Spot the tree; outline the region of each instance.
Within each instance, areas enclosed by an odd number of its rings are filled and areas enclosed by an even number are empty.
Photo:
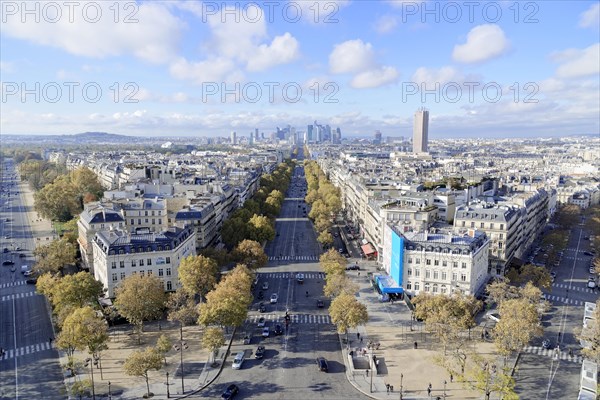
[[[531,282],[535,286],[549,290],[551,288],[552,282],[550,274],[546,268],[537,266],[530,264],[525,264],[521,269],[518,278],[518,283],[524,283]]]
[[[248,238],[256,241],[262,243],[273,240],[275,236],[275,231],[271,222],[268,217],[255,214],[248,222],[248,231],[249,233]]]
[[[342,293],[332,301],[329,309],[329,313],[333,324],[335,324],[339,333],[345,333],[347,337],[348,329],[349,329],[368,322],[368,315],[366,306],[358,301],[354,296],[350,294]]]
[[[577,205],[571,204],[567,204],[563,206],[556,212],[555,217],[556,222],[565,229],[568,229],[574,225],[577,220],[576,216],[577,217],[580,213],[580,209]]]
[[[68,336],[73,334],[72,339],[76,349],[81,350],[86,350],[91,354],[95,355],[107,348],[106,344],[109,339],[107,325],[104,319],[98,315],[96,311],[88,306],[76,309],[65,319],[61,332],[69,332]]]
[[[241,325],[247,316],[248,308],[252,301],[251,285],[252,281],[251,273],[245,265],[239,265],[230,273],[216,286],[214,290],[208,293],[206,297],[206,302],[200,305],[200,316],[198,322],[204,326],[217,325],[223,327],[236,326]]]
[[[162,314],[166,299],[162,281],[157,277],[153,275],[147,275],[133,274],[124,279],[116,290],[116,294],[115,305],[121,315],[133,324],[138,334],[138,343],[141,343],[141,333],[143,330],[143,321],[159,318]]]
[[[211,327],[206,329],[202,338],[202,347],[210,351],[214,360],[215,357],[219,348],[225,344],[225,339],[224,334],[222,329],[214,327]]]
[[[263,268],[268,262],[268,258],[259,242],[251,240],[244,240],[237,245],[233,252],[233,256],[235,260],[239,263],[244,264],[248,266],[253,269]]]
[[[510,285],[506,279],[501,280],[497,280],[487,285],[486,290],[493,302],[500,304],[504,301],[510,299],[519,298],[519,291],[518,287]]]
[[[502,399],[511,400],[518,400],[519,396],[514,391],[515,381],[512,377],[510,368],[506,367],[498,368],[494,363],[493,359],[483,357],[479,355],[474,355],[471,362],[465,372],[465,374],[461,379],[465,386],[473,390],[475,390],[485,395],[485,399],[489,400],[491,394],[498,393]]]
[[[87,396],[91,393],[92,385],[91,380],[86,378],[87,379],[76,380],[72,383],[70,388],[72,395],[77,396],[78,396],[80,400],[81,400],[84,395]]]
[[[345,274],[345,271],[347,263],[346,259],[335,249],[331,249],[326,252],[322,254],[319,259],[319,262],[322,268],[326,275]]]
[[[494,329],[495,336],[494,340],[499,353],[503,355],[505,359],[512,353],[521,349],[531,341],[535,337],[542,335],[542,330],[536,305],[532,304],[526,299],[519,298],[506,300],[499,304],[499,310],[500,320],[496,325]]]
[[[243,208],[247,209],[251,214],[252,215],[261,213],[260,212],[260,206],[257,201],[253,200],[254,199],[249,199],[244,202]]]
[[[178,288],[176,291],[170,294],[166,306],[168,310],[168,320],[178,322],[182,325],[191,325],[195,324],[199,317],[197,305],[193,297],[189,296],[182,288]]]
[[[344,293],[353,295],[358,292],[359,286],[351,281],[345,274],[333,274],[331,275],[327,275],[326,280],[326,284],[323,289],[324,295],[332,298]]]
[[[213,289],[217,282],[217,277],[219,273],[219,269],[216,262],[209,258],[202,256],[188,256],[182,260],[178,269],[179,280],[183,288],[191,298],[192,297],[199,294],[202,299],[211,290]]]
[[[71,181],[80,198],[84,203],[83,199],[88,195],[93,195],[88,197],[97,199],[102,197],[104,190],[97,176],[93,171],[86,167],[81,167],[70,173]]]
[[[51,294],[50,298],[56,313],[60,314],[62,310],[71,308],[79,308],[87,306],[91,306],[97,309],[98,303],[98,298],[102,296],[104,292],[103,284],[95,279],[90,273],[83,271],[73,275],[67,275],[61,278],[55,280],[55,283],[51,290]]]
[[[72,243],[65,239],[58,240],[55,240],[46,245],[41,246],[36,248],[33,253],[38,259],[38,261],[33,268],[35,272],[41,275],[45,273],[50,273],[54,274],[59,272],[63,269],[65,265],[74,264],[76,261],[77,248]]]
[[[54,183],[46,185],[40,190],[34,194],[34,208],[42,217],[63,222],[70,220],[74,215],[79,213],[81,209],[78,199],[78,194],[74,186],[68,181],[68,177],[64,176],[55,180]]]
[[[233,218],[233,217],[226,220],[223,224],[221,230],[221,236],[224,242],[229,248],[233,248],[235,246],[240,242],[245,239],[247,234],[248,226],[246,222],[240,218]]]
[[[205,257],[207,257],[215,261],[219,267],[225,266],[229,263],[231,258],[225,249],[217,249],[212,247],[208,247],[199,251],[199,254]]]
[[[595,272],[596,274],[600,274],[600,257],[595,257],[593,260],[592,264],[594,267]]]
[[[144,398],[150,397],[151,395],[149,385],[149,376],[148,374],[150,370],[160,370],[162,366],[162,356],[155,348],[149,347],[142,351],[133,351],[127,359],[126,359],[123,367],[124,371],[127,375],[134,376],[144,377],[147,385],[147,393]]]
[[[163,334],[162,334],[157,341],[157,343],[155,347],[157,352],[164,358],[164,365],[166,366],[167,364],[166,355],[171,349],[173,344],[169,337],[167,335]]]
[[[333,238],[331,234],[327,231],[322,231],[317,238],[317,241],[322,244],[322,245],[327,246],[331,245],[333,242]]]

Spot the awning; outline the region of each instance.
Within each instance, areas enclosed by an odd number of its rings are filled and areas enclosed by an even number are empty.
[[[398,285],[392,277],[387,275],[380,275],[376,277],[377,283],[382,293],[403,293],[404,289]]]
[[[363,252],[365,255],[369,255],[374,253],[376,252],[372,245],[369,243],[366,244],[361,246],[361,248]]]

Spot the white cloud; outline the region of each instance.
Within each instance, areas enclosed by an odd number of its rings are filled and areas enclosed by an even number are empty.
[[[390,15],[383,15],[375,21],[374,27],[375,31],[381,34],[386,34],[391,32],[395,29],[398,24],[398,20],[396,16]]]
[[[362,72],[353,77],[351,82],[351,86],[358,89],[380,87],[395,82],[399,75],[398,71],[393,67],[387,66],[376,68]]]
[[[600,24],[600,3],[595,3],[587,10],[581,14],[579,24],[580,27],[588,28],[599,28]]]
[[[247,67],[249,71],[262,71],[276,65],[289,63],[297,58],[299,54],[299,42],[289,33],[285,33],[284,35],[275,37],[270,45],[263,44],[258,47],[255,52],[254,55],[247,60]]]
[[[438,69],[429,68],[423,67],[418,68],[415,72],[412,77],[412,81],[419,84],[422,83],[430,84],[434,83],[438,83],[442,84],[450,82],[464,82],[465,78],[462,73],[461,73],[453,67],[449,66],[445,66]]]
[[[214,82],[218,83],[228,81],[240,81],[243,77],[242,73],[236,69],[235,63],[231,59],[220,57],[197,62],[189,62],[184,58],[180,58],[171,64],[169,69],[172,76],[178,79],[191,81],[196,84],[201,84],[207,82]]]
[[[600,43],[597,43],[582,50],[578,49],[569,49],[559,53],[554,54],[553,58],[558,61],[562,61],[564,63],[559,66],[556,73],[558,77],[567,78],[574,78],[600,74]]]
[[[42,17],[37,23],[34,18],[27,18],[23,24],[20,15],[9,16],[3,26],[3,33],[13,37],[29,41],[36,44],[59,48],[71,54],[94,58],[103,58],[122,55],[132,55],[143,60],[155,63],[165,63],[174,57],[183,22],[171,14],[165,6],[159,3],[137,3],[136,23],[123,23],[126,12],[122,10],[119,21],[115,23],[111,2],[85,2],[93,6],[87,8],[88,12],[82,13],[86,4],[78,3],[73,14],[73,22],[69,21],[68,8],[64,7],[60,18],[55,24]],[[95,7],[101,7],[99,20],[95,23],[87,22],[95,16]],[[87,15],[88,21],[84,20],[83,15]]]
[[[452,55],[454,61],[464,63],[477,63],[486,61],[498,57],[508,50],[509,43],[503,31],[498,25],[490,24],[483,24],[475,27],[468,32],[466,43],[455,46]]]
[[[350,40],[337,45],[329,56],[329,63],[330,71],[335,74],[346,73],[353,73],[360,72],[373,67],[374,65],[374,52],[370,43],[365,43],[359,39],[354,40]]]

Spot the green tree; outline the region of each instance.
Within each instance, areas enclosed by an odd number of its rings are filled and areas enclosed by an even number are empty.
[[[76,338],[76,348],[79,350],[86,350],[91,354],[96,355],[107,348],[106,344],[109,339],[108,334],[108,330],[106,322],[103,318],[99,316],[96,310],[89,306],[85,306],[74,310],[65,320],[63,326],[63,331],[73,331]]]
[[[248,226],[249,238],[258,242],[262,243],[273,240],[275,236],[275,231],[272,224],[270,220],[265,216],[254,215],[248,222]]]
[[[33,253],[38,259],[38,261],[33,268],[35,272],[41,275],[45,273],[50,273],[55,274],[61,271],[67,265],[76,263],[77,247],[64,238],[59,240],[55,240],[46,245],[41,246],[36,248]]]
[[[248,266],[253,269],[263,268],[268,262],[268,258],[259,242],[251,240],[244,240],[237,245],[233,252],[233,258],[239,263],[244,264]]]
[[[514,391],[515,385],[515,381],[512,377],[510,368],[506,367],[501,368],[495,365],[493,359],[483,357],[479,355],[474,355],[464,375],[461,380],[467,388],[477,391],[485,395],[485,399],[489,400],[491,395],[495,393],[499,394],[501,399],[512,400],[518,400],[519,396]]]
[[[527,299],[518,298],[503,301],[499,306],[499,310],[500,320],[494,328],[494,339],[497,350],[501,354],[506,358],[511,354],[521,349],[530,342],[533,338],[538,337],[542,334],[542,330],[536,305],[530,303]]]
[[[86,378],[87,379],[76,380],[72,383],[70,388],[72,396],[78,396],[80,400],[85,396],[90,397],[92,389],[92,384],[91,380]]]
[[[346,267],[347,263],[346,259],[336,250],[332,248],[320,256],[319,261],[320,265],[324,272],[327,276],[332,275],[341,275],[345,274]]]
[[[332,301],[329,309],[329,313],[333,324],[335,324],[339,333],[345,333],[347,338],[348,330],[362,324],[366,324],[368,321],[368,314],[366,306],[358,301],[353,295],[342,293]]]
[[[166,355],[171,349],[173,344],[169,337],[167,335],[163,334],[162,334],[157,341],[157,342],[155,347],[157,352],[161,355],[164,360],[164,365],[166,366],[167,364]]]
[[[354,283],[344,274],[333,274],[326,276],[326,284],[323,289],[324,295],[332,298],[344,293],[353,295],[359,291],[358,285]]]
[[[211,247],[200,250],[199,254],[205,257],[207,257],[215,261],[219,267],[224,266],[231,262],[231,258],[225,249],[218,249]]]
[[[202,348],[209,350],[211,353],[214,362],[218,349],[225,344],[225,339],[224,334],[222,329],[214,327],[210,327],[206,329],[202,338]]]
[[[525,264],[521,269],[518,278],[518,283],[524,283],[531,282],[535,286],[549,290],[551,287],[552,283],[550,274],[546,268],[537,266],[530,264]]]
[[[260,212],[260,206],[257,201],[253,200],[254,199],[250,199],[245,201],[243,207],[248,210],[251,214],[252,215],[261,213]]]
[[[240,242],[246,238],[248,229],[248,226],[246,222],[240,218],[230,218],[223,222],[223,225],[221,229],[221,234],[223,241],[229,248],[233,248]]]
[[[149,370],[160,370],[162,366],[162,356],[155,348],[149,347],[142,351],[135,351],[131,353],[129,357],[127,357],[123,366],[124,372],[128,375],[133,376],[144,377],[147,385],[147,393],[144,397],[146,398],[151,396],[149,385]]]
[[[77,192],[74,186],[68,181],[68,177],[62,177],[55,180],[54,183],[46,185],[40,190],[34,194],[34,208],[42,217],[63,222],[70,220],[82,210],[77,200],[78,196]]]
[[[134,274],[125,278],[116,290],[116,294],[115,305],[121,315],[127,319],[134,326],[138,336],[138,343],[141,343],[141,333],[143,330],[143,322],[147,320],[158,318],[162,315],[166,300],[166,294],[165,294],[162,281],[157,277],[153,275],[146,275]]]
[[[98,298],[102,296],[104,292],[103,284],[95,279],[90,273],[84,271],[71,275],[67,275],[61,278],[56,279],[51,291],[50,299],[56,313],[59,314],[64,310],[79,308],[90,306],[94,308],[98,308]]]
[[[96,174],[87,167],[81,167],[71,173],[70,176],[72,184],[77,192],[80,200],[83,204],[86,195],[91,195],[90,198],[98,199],[102,197],[104,190]]]
[[[333,238],[331,234],[327,231],[322,231],[317,238],[317,241],[323,245],[324,246],[328,246],[332,244],[333,242]]]
[[[180,322],[180,325],[191,325],[195,324],[199,317],[197,305],[193,297],[189,296],[182,288],[178,288],[176,291],[170,294],[166,305],[168,312],[167,320]]]
[[[192,297],[198,295],[203,299],[209,291],[213,289],[217,282],[217,277],[219,273],[219,269],[216,262],[209,258],[202,256],[189,256],[181,260],[178,270],[178,274],[180,282],[184,290]]]

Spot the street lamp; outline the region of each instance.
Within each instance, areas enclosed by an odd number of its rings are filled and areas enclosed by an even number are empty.
[[[182,326],[181,324],[180,337],[180,345],[174,345],[173,347],[176,351],[180,352],[180,358],[181,374],[182,394],[186,393],[185,392],[184,385],[184,372],[183,355],[183,351],[184,349],[188,349],[187,343],[183,340]]]
[[[112,400],[111,383],[110,380],[109,382],[108,380],[108,386],[109,396],[109,400]]]
[[[169,379],[169,372],[166,372],[166,383],[165,383],[167,390],[167,398],[170,398],[170,393],[169,384],[170,386]]]
[[[403,400],[403,374],[401,373],[400,379],[401,377],[400,392],[400,398],[398,399]]]
[[[443,398],[446,399],[446,388],[447,382],[448,381],[444,380],[444,387]]]
[[[92,358],[87,358],[85,361],[85,367],[87,367],[89,365],[91,373],[92,391],[92,396],[93,400],[95,400],[95,387],[94,383],[93,366],[95,363],[97,366],[97,362],[96,360],[92,360]]]

